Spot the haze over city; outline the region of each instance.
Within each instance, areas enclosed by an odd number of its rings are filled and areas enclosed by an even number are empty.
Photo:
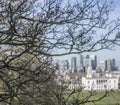
[[[113,46],[111,50],[109,49],[104,49],[100,51],[94,52],[87,52],[82,54],[84,55],[88,54],[89,55],[96,55],[97,56],[98,64],[99,66],[99,63],[101,60],[112,59],[114,58],[116,61],[116,65],[119,66],[120,69],[120,47],[118,46],[116,47],[115,45],[114,48]],[[114,11],[111,12],[109,18],[111,20],[113,20],[117,18],[120,18],[120,14],[119,16],[120,10],[120,6],[119,8],[120,4],[120,0],[113,0],[114,4]],[[70,54],[72,55],[67,55],[63,57],[54,57],[55,61],[57,59],[63,60],[68,59],[73,56],[76,56],[74,55]]]

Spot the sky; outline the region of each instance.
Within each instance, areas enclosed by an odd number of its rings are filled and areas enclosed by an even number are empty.
[[[119,70],[120,68],[120,46],[118,46],[113,49],[115,50],[103,50],[92,53],[84,53],[83,55],[89,54],[90,55],[97,55],[98,61],[98,65],[101,60],[112,59],[114,58],[116,61],[116,65],[119,66]],[[113,0],[113,1],[115,5],[114,11],[110,13],[110,20],[117,19],[115,18],[120,18],[120,0]],[[74,56],[76,55],[68,55],[63,57],[59,57],[57,58],[61,60],[63,59],[66,60],[64,59],[69,59],[72,57],[70,56]]]
[[[115,58],[117,66],[119,66],[120,69],[120,46],[117,46],[113,49],[115,50],[102,50],[94,53],[90,53],[93,54],[97,55],[98,59],[98,63],[100,60],[110,59]],[[115,6],[114,10],[110,15],[110,16],[111,21],[113,19],[120,18],[120,0],[113,0],[115,4]]]

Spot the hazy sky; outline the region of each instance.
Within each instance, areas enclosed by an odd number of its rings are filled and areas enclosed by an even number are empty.
[[[100,60],[110,59],[115,58],[116,60],[117,67],[118,65],[120,69],[120,46],[117,46],[113,49],[115,50],[102,50],[94,53],[90,53],[88,54],[93,54],[97,55],[98,59],[98,64]],[[114,10],[110,15],[110,19],[112,20],[113,19],[120,18],[120,0],[113,0],[115,4],[115,9]]]
[[[120,68],[120,45],[119,47],[115,47],[115,50],[110,50],[112,51],[108,50],[104,50],[93,53],[91,54],[96,54],[98,57],[98,61],[101,60],[103,60],[111,58],[115,58],[117,62],[117,64]],[[115,4],[115,9],[114,10],[110,15],[110,19],[113,19],[120,18],[120,0],[113,0]]]
[[[98,64],[100,60],[110,59],[115,58],[116,60],[117,67],[118,65],[120,69],[120,47],[115,47],[114,49],[116,50],[110,50],[112,51],[108,50],[103,50],[93,53],[86,53],[82,55],[87,55],[85,54],[93,55],[97,55],[98,59]],[[110,20],[117,19],[115,18],[120,18],[120,0],[113,0],[115,4],[115,9],[114,10],[110,15]],[[68,59],[72,56],[74,55],[67,55],[69,56],[59,57],[57,58],[59,59]]]

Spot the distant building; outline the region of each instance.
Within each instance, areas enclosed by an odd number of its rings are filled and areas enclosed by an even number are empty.
[[[100,62],[100,66],[103,72],[107,72],[105,71],[109,72],[114,71],[116,68],[115,63],[115,59],[110,60],[112,59],[107,59],[109,60],[101,61]]]
[[[94,71],[97,67],[97,56],[96,55],[92,55],[90,56],[91,62],[91,66]]]
[[[72,72],[76,72],[77,70],[77,64],[76,57],[72,57],[71,60],[71,66]]]
[[[84,57],[84,63],[85,71],[89,68],[87,67],[91,67],[91,58],[90,60],[88,56],[87,55],[85,59]]]
[[[105,72],[106,68],[105,61],[100,61],[100,67],[102,72]]]
[[[87,71],[87,73],[85,77],[82,77],[82,81],[81,79],[82,83],[82,87],[86,90],[111,90],[111,89],[115,90],[119,88],[119,82],[118,77],[114,76],[112,76],[114,75],[108,72],[109,73],[100,74],[102,73],[97,73],[93,70],[91,70],[93,69],[89,67]]]
[[[95,55],[90,55],[92,56],[86,55],[86,57],[84,59],[84,66],[86,71],[88,68],[88,67],[92,67],[93,70],[96,70],[97,66],[97,56]]]
[[[86,55],[86,59],[89,59],[90,58],[89,55]]]
[[[120,89],[120,71],[102,72],[98,72],[94,70],[92,70],[92,67],[88,67],[88,70],[87,68],[86,73],[82,73],[81,71],[81,73],[68,71],[62,70],[64,71],[56,71],[56,80],[58,85],[60,85],[64,86],[69,89],[71,90],[74,89],[83,88],[85,90],[101,90],[99,91],[108,90],[115,90]]]
[[[99,77],[101,78],[97,77],[99,78],[95,77],[90,78],[82,77],[82,86],[83,86],[85,90],[117,90],[118,88],[118,79],[115,77]]]
[[[112,71],[116,71],[117,70],[116,63],[115,59],[112,59],[111,63],[112,69]]]
[[[108,67],[107,68],[108,64],[107,66],[107,60],[105,60],[105,71],[107,71]]]
[[[83,55],[79,54],[77,56],[77,71],[79,71],[83,70]]]
[[[112,71],[112,64],[111,59],[108,59],[107,62],[107,71],[110,72]]]
[[[100,67],[102,71],[102,72],[106,72],[108,69],[108,61],[106,60],[102,61],[100,61]]]

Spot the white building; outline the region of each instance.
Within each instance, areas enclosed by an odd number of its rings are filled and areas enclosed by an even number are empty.
[[[118,89],[120,89],[120,71],[113,71],[112,74],[114,77],[118,78]]]
[[[102,74],[98,73],[100,74],[98,76],[97,73],[94,72],[91,67],[88,67],[88,68],[87,72],[86,77],[82,77],[82,81],[81,79],[82,83],[82,87],[86,90],[109,90],[113,89],[114,90],[118,89],[118,85],[119,81],[117,77],[112,75],[112,74],[108,72],[109,73]]]
[[[101,78],[97,77],[94,77],[90,78],[82,77],[82,86],[83,86],[85,90],[112,90],[110,89],[114,90],[118,89],[118,78],[114,77],[99,77]]]
[[[56,80],[58,85],[61,85],[66,87],[71,90],[75,89],[79,89],[81,88],[87,90],[101,90],[99,91],[106,90],[115,90],[120,89],[120,72],[106,72],[100,73],[102,72],[95,72],[94,69],[93,71],[91,67],[88,67],[87,71],[85,72],[88,74],[75,73],[73,73],[69,71],[56,71],[56,78],[57,76]]]

